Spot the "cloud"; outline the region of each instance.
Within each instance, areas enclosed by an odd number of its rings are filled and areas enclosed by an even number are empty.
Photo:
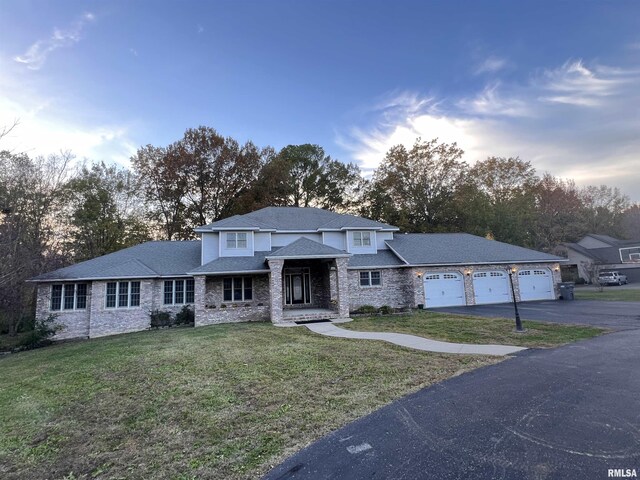
[[[636,69],[588,64],[581,60],[572,60],[556,68],[534,72],[522,83],[491,83],[461,98],[435,98],[431,96],[421,96],[419,92],[402,92],[374,105],[366,127],[356,125],[343,131],[336,141],[353,156],[365,173],[370,173],[380,163],[391,146],[399,144],[411,146],[418,136],[426,140],[436,138],[445,143],[456,142],[465,152],[464,160],[472,164],[489,156],[518,156],[531,162],[540,174],[547,171],[557,176],[575,179],[580,185],[606,183],[619,187],[635,201],[640,201],[640,171],[638,167],[640,159],[640,119],[636,110],[640,102],[640,71]]]
[[[82,32],[87,24],[95,20],[95,15],[91,13],[85,13],[69,27],[65,29],[61,29],[55,28],[49,38],[43,40],[39,40],[32,44],[23,55],[14,57],[14,60],[32,70],[37,70],[41,68],[50,53],[60,48],[70,46],[80,41]]]
[[[197,27],[197,32],[198,34],[202,34],[205,30],[205,28],[200,24],[198,24]]]
[[[137,50],[133,48],[129,48],[129,51],[133,56],[138,57],[138,52]]]
[[[22,104],[4,96],[0,96],[0,126],[12,125],[16,118],[20,122],[10,134],[0,140],[0,149],[15,152],[24,152],[31,156],[44,155],[69,150],[78,157],[97,161],[114,162],[127,166],[130,158],[136,151],[136,145],[130,138],[128,128],[120,125],[88,125],[67,120],[55,111],[55,101],[33,99],[30,105]]]
[[[499,71],[505,68],[508,64],[507,60],[505,59],[494,56],[490,56],[483,61],[480,65],[478,65],[474,72],[477,76],[484,73],[494,73]]]

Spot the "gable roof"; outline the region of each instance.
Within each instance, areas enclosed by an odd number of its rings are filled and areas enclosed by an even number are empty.
[[[200,265],[201,254],[200,249],[201,241],[154,241],[148,242],[40,275],[31,279],[31,281],[97,280],[102,279],[125,278],[147,278],[177,276],[186,275],[188,271]]]
[[[342,257],[346,257],[352,255],[345,251],[323,244],[314,241],[305,237],[301,237],[290,244],[276,250],[267,255],[266,259],[277,258],[321,258],[325,257],[329,258]]]
[[[205,232],[222,230],[237,229],[276,231],[310,231],[339,230],[348,228],[397,231],[398,228],[387,224],[352,215],[336,213],[317,208],[305,207],[268,207],[243,215],[237,215],[196,228],[196,232]]]
[[[436,265],[510,263],[541,262],[550,262],[567,261],[564,258],[525,248],[496,241],[465,233],[436,233],[432,234],[406,234],[396,235],[393,239],[385,243],[403,260],[412,265]]]

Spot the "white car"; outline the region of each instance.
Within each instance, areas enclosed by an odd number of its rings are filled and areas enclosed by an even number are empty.
[[[619,285],[628,284],[626,275],[621,274],[615,271],[609,271],[607,272],[601,272],[598,277],[598,282],[602,285]]]

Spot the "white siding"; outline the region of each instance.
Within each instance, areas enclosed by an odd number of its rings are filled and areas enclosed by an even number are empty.
[[[348,245],[348,252],[355,254],[375,254],[377,250],[376,249],[376,231],[368,231],[371,235],[371,246],[358,247],[354,246],[353,241],[353,235],[354,231],[347,231]]]
[[[346,237],[344,232],[323,232],[323,244],[342,250],[346,250]]]
[[[271,235],[272,241],[272,248],[276,247],[280,247],[288,245],[292,243],[299,238],[304,237],[312,240],[318,243],[322,243],[322,233],[293,234],[274,233]]]
[[[247,249],[226,249],[226,235],[229,233],[236,233],[234,232],[221,232],[220,257],[247,256],[253,256],[254,254],[253,248],[254,242],[254,237],[253,232],[247,232]]]
[[[388,249],[387,244],[386,246],[385,241],[389,240],[393,240],[393,232],[376,232],[377,248],[379,250],[383,250]]]
[[[202,233],[202,242],[201,246],[202,250],[201,260],[203,265],[219,257],[219,238],[218,233]]]
[[[271,233],[267,232],[263,232],[261,233],[254,233],[254,251],[271,251]]]

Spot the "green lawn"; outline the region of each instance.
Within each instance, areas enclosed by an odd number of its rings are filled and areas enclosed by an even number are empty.
[[[15,336],[10,336],[7,334],[0,335],[0,352],[9,351],[19,346],[24,338],[30,333],[28,332],[22,332],[24,333],[19,333]]]
[[[500,361],[497,357],[434,354],[401,348],[382,342],[348,340],[318,336],[303,328],[276,328],[269,324],[239,324],[145,332],[54,346],[0,357],[0,478],[102,479],[143,478],[166,479],[216,478],[256,478],[280,460],[323,435],[403,395],[468,370]],[[406,331],[411,322],[398,316],[353,322],[354,326],[394,325],[393,330]],[[485,341],[487,319],[472,324],[470,319],[457,325],[475,325],[480,331],[475,341]],[[537,336],[548,337],[545,343],[557,343],[561,338],[545,326]],[[454,340],[475,340],[472,331],[460,334],[448,333]],[[567,332],[561,341],[590,335],[569,332],[572,327],[560,327]],[[505,323],[503,333],[491,341],[513,340]],[[423,313],[414,320],[424,322]]]
[[[500,361],[493,357],[440,355],[409,350],[380,342],[354,341],[317,336],[304,328],[276,328],[269,324],[240,324],[146,332],[51,347],[0,357],[0,478],[61,478],[73,473],[75,478],[254,478],[278,461],[317,438],[405,394],[467,370]]]
[[[464,343],[490,343],[505,344],[528,347],[551,347],[574,341],[590,338],[603,333],[602,329],[586,326],[574,326],[528,321],[522,321],[526,333],[516,333],[514,319],[486,318],[443,314],[426,311],[418,311],[411,315],[393,316],[386,316],[356,319],[352,322],[341,325],[348,329],[366,331],[389,331],[419,335],[437,340]]]
[[[603,287],[603,291],[599,291],[594,287],[579,287],[574,290],[575,298],[581,300],[591,300],[614,301],[636,301],[640,302],[640,288],[628,289],[622,289],[614,286],[612,287]]]

